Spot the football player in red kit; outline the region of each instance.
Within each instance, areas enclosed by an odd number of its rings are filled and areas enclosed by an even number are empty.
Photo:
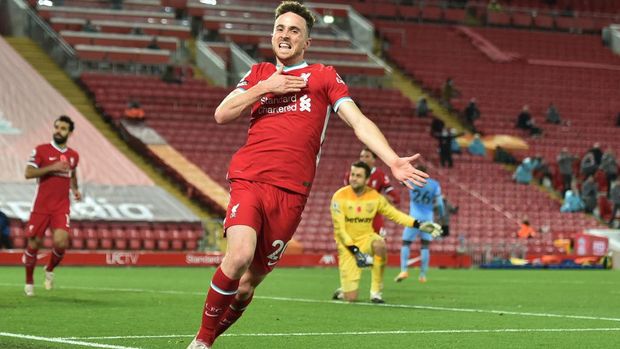
[[[250,303],[255,289],[279,261],[298,225],[313,182],[321,147],[331,111],[335,111],[342,120],[354,129],[355,135],[389,167],[396,180],[422,186],[427,176],[424,172],[415,169],[411,164],[420,156],[399,157],[392,149],[383,135],[374,123],[366,118],[349,96],[348,88],[332,66],[305,63],[304,54],[311,42],[309,35],[314,23],[314,17],[305,6],[294,1],[285,1],[275,10],[275,21],[271,41],[277,64],[256,63],[233,91],[219,104],[214,116],[217,123],[222,124],[234,121],[243,115],[251,114],[247,142],[232,158],[228,171],[230,186],[230,199],[224,225],[228,248],[212,279],[202,313],[202,322],[198,333],[187,348],[194,349],[210,348],[217,337],[236,321]]]
[[[78,188],[76,170],[79,160],[79,156],[77,152],[67,146],[67,141],[74,129],[74,123],[68,116],[64,115],[55,120],[53,138],[52,142],[39,145],[34,149],[26,167],[25,174],[26,179],[37,178],[37,187],[29,221],[26,230],[28,242],[23,258],[26,271],[26,283],[24,291],[27,296],[34,296],[34,285],[33,274],[37,261],[37,254],[46,230],[50,228],[53,234],[53,247],[50,259],[45,269],[45,276],[44,285],[47,290],[52,290],[54,281],[54,269],[62,260],[68,240],[70,206],[69,190],[73,192],[74,199],[81,200],[81,195]]]
[[[360,153],[359,160],[367,164],[371,169],[371,174],[368,180],[368,186],[374,189],[388,198],[391,204],[397,206],[400,202],[400,197],[398,193],[391,184],[389,178],[380,168],[376,167],[376,154],[366,147]],[[374,217],[372,225],[374,232],[385,238],[386,232],[384,225],[384,219],[382,215],[378,214]],[[349,180],[350,172],[347,170],[343,183],[345,186],[349,184]]]

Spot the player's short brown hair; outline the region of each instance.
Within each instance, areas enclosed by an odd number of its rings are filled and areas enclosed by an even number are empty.
[[[290,12],[294,13],[300,16],[305,19],[307,28],[308,34],[309,35],[313,26],[315,22],[315,19],[312,13],[302,4],[296,1],[284,1],[275,9],[275,19],[276,19],[283,14]]]
[[[376,154],[371,150],[369,149],[371,148],[365,147],[361,150],[364,151],[369,152],[375,160],[377,158]]]
[[[357,161],[351,165],[352,167],[363,168],[365,171],[366,178],[369,178],[371,174],[371,170],[370,168],[365,162],[361,161]]]
[[[69,117],[65,115],[62,115],[58,117],[55,122],[58,121],[66,123],[69,125],[69,131],[72,132],[73,132],[74,128],[74,121]]]

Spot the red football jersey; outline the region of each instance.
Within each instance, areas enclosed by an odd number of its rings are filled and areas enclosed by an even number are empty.
[[[283,73],[303,77],[308,85],[300,92],[281,95],[267,94],[252,106],[250,126],[246,143],[232,158],[228,172],[228,179],[243,179],[267,183],[308,196],[313,181],[331,110],[337,111],[340,103],[350,99],[348,89],[333,67],[303,62],[297,65],[284,68]],[[260,63],[254,65],[250,71],[239,83],[236,87],[246,90],[267,79],[276,71],[275,65],[268,63]]]
[[[67,173],[53,173],[37,178],[38,185],[35,194],[34,202],[31,211],[33,212],[50,214],[55,213],[63,213],[68,214],[70,211],[70,201],[69,196],[71,176],[78,164],[79,160],[79,156],[76,151],[68,147],[63,149],[58,148],[54,143],[40,144],[34,149],[30,158],[29,157],[28,165],[38,168],[42,168],[50,165],[58,161],[65,161],[69,163],[71,171]]]

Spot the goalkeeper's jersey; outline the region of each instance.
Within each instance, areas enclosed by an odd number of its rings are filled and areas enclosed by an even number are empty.
[[[401,225],[412,226],[414,221],[412,217],[400,211],[390,204],[385,197],[375,190],[366,186],[364,193],[358,196],[349,185],[340,189],[333,195],[331,203],[331,212],[334,228],[335,238],[337,242],[346,245],[352,245],[364,238],[369,234],[374,234],[372,223],[375,215],[380,214]]]

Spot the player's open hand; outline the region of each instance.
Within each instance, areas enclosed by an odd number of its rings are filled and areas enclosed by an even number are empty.
[[[274,94],[279,95],[291,93],[300,91],[306,87],[306,83],[304,79],[300,77],[296,76],[286,75],[282,74],[283,66],[279,66],[277,69],[268,79],[261,82],[268,91]]]
[[[66,173],[70,171],[70,166],[68,162],[64,161],[57,161],[48,166],[49,172],[55,172]]]
[[[426,183],[426,178],[430,177],[426,173],[415,168],[412,164],[413,163],[420,158],[420,154],[415,154],[415,155],[408,157],[403,158],[403,157],[395,159],[390,166],[393,176],[399,181],[408,187],[408,188],[413,189],[413,185],[421,187]]]

